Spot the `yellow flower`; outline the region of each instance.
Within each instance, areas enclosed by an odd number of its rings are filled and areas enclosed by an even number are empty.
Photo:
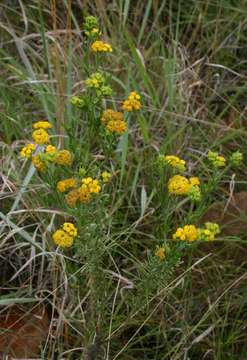
[[[122,106],[123,110],[130,112],[136,110],[140,110],[141,106],[140,99],[140,95],[134,91],[132,92],[131,92],[127,99],[127,100],[124,101]]]
[[[166,258],[166,254],[165,249],[164,247],[158,247],[155,253],[155,256],[159,257],[160,260],[164,260]]]
[[[48,153],[55,153],[57,150],[55,146],[51,145],[47,145],[45,149],[45,152]]]
[[[57,190],[62,193],[65,192],[70,189],[74,187],[75,187],[77,182],[75,178],[67,178],[69,179],[60,180],[57,184]]]
[[[66,248],[67,247],[71,247],[73,243],[74,240],[72,236],[69,236],[67,232],[61,229],[57,229],[52,236],[53,240],[54,241],[56,245]]]
[[[62,228],[68,235],[72,237],[76,237],[78,232],[77,233],[77,228],[75,227],[73,223],[67,222],[65,222],[62,227]]]
[[[190,188],[190,184],[188,179],[185,177],[180,175],[176,175],[169,179],[168,184],[168,192],[172,194],[179,195],[183,195],[187,194]]]
[[[35,149],[35,145],[31,143],[29,144],[28,144],[21,149],[20,153],[21,157],[23,157],[30,158],[33,153]]]
[[[49,134],[44,129],[40,128],[41,129],[34,130],[32,136],[32,137],[35,142],[36,143],[40,145],[45,144],[49,142]]]
[[[83,191],[88,191],[90,193],[99,193],[101,190],[101,186],[100,188],[99,181],[97,179],[93,179],[90,177],[82,179],[82,185],[81,187]]]
[[[190,177],[189,180],[190,184],[193,186],[197,185],[198,187],[200,185],[200,181],[198,177]]]
[[[108,183],[110,180],[112,176],[111,173],[110,173],[106,171],[102,172],[101,176],[104,183]]]
[[[72,163],[72,154],[67,150],[61,150],[59,151],[58,151],[55,159],[55,163],[59,164],[60,165],[66,165],[70,166]]]
[[[92,181],[88,186],[90,193],[99,193],[101,190],[101,186],[99,185],[99,181],[95,179],[95,180]]]
[[[91,50],[94,52],[112,52],[112,48],[110,44],[104,42],[99,40],[96,40],[91,46]]]
[[[45,163],[42,161],[41,160],[39,154],[36,155],[32,157],[32,162],[34,166],[38,171],[43,172],[45,169]]]
[[[197,228],[193,225],[185,225],[183,228],[179,227],[173,235],[173,239],[175,240],[179,240],[191,242],[197,240],[198,236],[198,232]]]
[[[127,131],[127,126],[126,122],[121,120],[115,121],[111,120],[113,121],[109,121],[106,126],[107,130],[113,133],[120,134],[121,134]]]
[[[65,200],[67,204],[69,207],[74,208],[76,207],[76,204],[80,196],[80,194],[79,189],[75,189],[71,190],[65,197]]]
[[[79,196],[80,197],[78,197],[81,203],[88,203],[91,199],[91,195],[89,190],[87,186],[88,185],[83,184],[78,190]]]
[[[175,168],[181,171],[185,171],[186,167],[186,162],[178,157],[173,155],[168,155],[164,156],[164,162],[168,164],[174,168]]]
[[[35,122],[33,125],[33,128],[36,129],[48,129],[52,128],[52,125],[47,121],[38,121],[39,122]]]
[[[106,109],[103,113],[101,118],[101,122],[104,124],[106,124],[111,121],[123,121],[124,119],[124,114],[122,112],[118,112],[111,109]]]

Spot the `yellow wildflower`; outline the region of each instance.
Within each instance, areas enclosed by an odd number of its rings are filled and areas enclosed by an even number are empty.
[[[166,254],[165,249],[164,247],[158,247],[155,253],[155,256],[159,257],[160,260],[164,260],[166,258]]]
[[[101,118],[101,122],[104,124],[106,124],[111,121],[123,121],[124,119],[124,114],[122,112],[118,112],[111,109],[106,109],[103,113]]]
[[[131,112],[132,111],[136,110],[140,110],[141,106],[140,99],[140,95],[139,95],[135,91],[131,92],[127,99],[127,100],[124,101],[122,106],[123,110]]]
[[[21,149],[20,153],[21,157],[23,157],[30,158],[33,153],[35,149],[35,145],[31,143],[29,144],[28,144]]]
[[[104,183],[108,183],[110,180],[112,176],[111,173],[110,173],[106,171],[102,172],[101,176]]]
[[[190,184],[188,179],[185,177],[180,175],[176,175],[169,179],[168,184],[168,192],[172,194],[180,195],[184,195],[187,194],[190,188]]]
[[[70,189],[74,187],[75,187],[77,182],[75,178],[67,178],[69,179],[60,180],[57,184],[57,190],[62,193],[65,192]]]
[[[74,208],[76,207],[76,204],[80,196],[80,194],[79,189],[75,189],[71,190],[65,197],[65,200],[67,204],[69,207]]]
[[[193,186],[197,185],[198,187],[200,185],[200,181],[198,177],[190,177],[189,180],[190,184]]]
[[[34,166],[38,171],[43,172],[45,169],[45,163],[40,159],[40,155],[38,154],[32,157],[32,162]]]
[[[91,46],[91,50],[94,52],[112,52],[112,48],[110,44],[104,42],[99,40],[96,40]]]
[[[68,166],[72,164],[72,154],[67,150],[59,150],[56,155],[55,162],[60,165],[68,165]]]
[[[69,236],[67,232],[61,229],[57,229],[52,236],[53,240],[54,241],[56,245],[66,248],[67,247],[71,247],[73,243],[74,240],[72,236]]]
[[[55,153],[57,150],[55,146],[51,145],[47,145],[45,149],[45,152],[48,153]]]
[[[193,225],[185,225],[183,228],[179,227],[173,235],[173,239],[176,240],[178,239],[184,241],[192,242],[196,240],[197,240],[198,235],[198,231],[196,227]]]
[[[168,164],[172,167],[177,169],[181,171],[185,171],[186,167],[186,162],[178,157],[173,155],[168,155],[164,156],[164,162]]]
[[[78,199],[79,199],[81,203],[87,203],[91,200],[91,196],[90,192],[88,188],[84,183],[78,190],[78,195],[79,193]]]
[[[36,129],[48,129],[52,128],[52,126],[50,122],[46,121],[37,121],[39,122],[35,122],[33,125],[33,128]]]
[[[117,121],[111,120],[113,121],[109,121],[106,126],[107,130],[113,133],[120,134],[121,134],[127,131],[127,126],[126,122],[121,120]]]
[[[40,128],[41,129],[34,130],[32,136],[32,137],[35,142],[36,143],[40,145],[45,144],[49,142],[49,134],[44,129]]]
[[[99,181],[97,179],[93,179],[90,177],[82,179],[82,188],[85,189],[86,189],[85,186],[87,187],[89,193],[99,193],[101,190],[101,186],[99,185]]]
[[[73,223],[67,222],[65,222],[62,227],[62,228],[68,235],[72,237],[76,237],[78,232],[77,233],[77,228],[75,227]]]

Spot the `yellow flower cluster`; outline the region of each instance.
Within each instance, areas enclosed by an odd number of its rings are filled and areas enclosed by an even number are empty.
[[[155,252],[155,256],[156,256],[161,260],[165,260],[166,256],[166,252],[164,247],[158,247],[156,251]]]
[[[96,179],[90,178],[92,177],[88,177],[83,179],[82,178],[82,183],[81,188],[85,190],[89,193],[99,193],[101,191],[101,187],[98,180]]]
[[[110,44],[107,43],[100,40],[96,40],[91,46],[91,50],[94,52],[112,52],[112,48]]]
[[[36,144],[41,145],[49,143],[50,139],[48,132],[45,130],[52,128],[52,125],[47,121],[39,121],[33,124],[33,126],[34,130],[32,136],[33,139]]]
[[[122,107],[124,111],[131,112],[135,110],[140,110],[141,106],[140,97],[141,96],[134,91],[132,92],[131,92],[127,99],[127,100],[124,101]]]
[[[69,179],[60,180],[57,184],[57,190],[62,193],[63,193],[70,189],[75,187],[77,183],[77,180],[74,178],[67,178]]]
[[[55,146],[51,145],[47,145],[45,149],[45,152],[48,153],[56,153],[57,152],[57,148]]]
[[[45,170],[48,163],[53,163],[58,165],[69,166],[72,164],[73,158],[72,154],[67,150],[57,150],[55,146],[49,145],[47,145],[45,149],[45,153],[41,152],[37,154],[32,158],[32,162],[36,169],[41,172]]]
[[[73,157],[70,151],[66,150],[59,150],[61,151],[57,151],[54,162],[59,165],[65,165],[70,166],[71,165],[73,161]]]
[[[35,122],[33,125],[33,129],[50,129],[52,128],[52,124],[51,126],[50,122],[46,121],[37,121],[39,122]]]
[[[208,159],[215,168],[225,167],[226,165],[226,159],[222,156],[219,155],[218,152],[215,152],[209,151],[207,155]]]
[[[44,171],[46,166],[45,165],[45,164],[40,158],[39,154],[38,154],[32,157],[32,163],[34,167],[35,167],[37,171],[42,172]]]
[[[108,109],[104,111],[101,118],[101,122],[105,125],[107,130],[110,132],[115,133],[120,135],[121,134],[127,131],[127,125],[125,121],[124,122],[124,117],[123,113],[115,111],[111,109]]]
[[[197,239],[198,233],[197,228],[193,225],[186,225],[182,228],[183,227],[179,227],[173,235],[173,239],[176,240],[180,239],[179,240],[191,242],[195,241]]]
[[[203,241],[210,241],[214,240],[216,235],[220,233],[220,229],[218,224],[209,222],[205,224],[205,228],[198,228],[197,229],[195,225],[186,225],[183,227],[179,227],[173,235],[173,239],[176,240],[191,242],[198,240]]]
[[[100,181],[91,177],[87,177],[82,179],[81,184],[79,187],[75,188],[77,185],[77,180],[73,178],[62,180],[57,183],[57,190],[61,192],[65,192],[70,189],[71,189],[65,197],[66,202],[68,206],[73,207],[71,208],[76,207],[77,201],[81,203],[88,203],[91,199],[93,194],[98,194],[101,190]]]
[[[41,145],[48,143],[50,139],[49,136],[49,135],[46,130],[45,130],[41,128],[41,129],[34,130],[32,136],[32,137],[36,144]]]
[[[183,176],[179,175],[176,175],[169,179],[168,184],[168,192],[172,194],[179,195],[188,195],[192,188],[200,185],[200,181],[198,177],[193,177],[189,178],[189,179]]]
[[[186,162],[178,157],[173,155],[159,155],[158,162],[165,165],[167,164],[176,169],[182,172],[184,172],[186,169]]]
[[[74,241],[74,239],[77,235],[77,228],[71,223],[67,222],[63,224],[61,229],[56,230],[52,236],[53,240],[54,241],[56,245],[66,248],[67,247],[71,247]]]
[[[35,144],[31,143],[29,144],[28,144],[21,149],[20,153],[21,157],[28,158],[30,158],[32,155],[35,149]]]

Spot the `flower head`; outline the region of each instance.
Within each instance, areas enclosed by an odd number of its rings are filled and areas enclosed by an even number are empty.
[[[70,189],[76,186],[77,182],[75,178],[67,178],[69,179],[60,180],[57,184],[57,190],[62,193],[65,192]]]
[[[166,252],[164,247],[158,247],[155,252],[155,256],[156,256],[161,260],[165,260],[166,256]]]
[[[84,184],[84,189],[86,185],[87,188],[89,193],[99,193],[101,191],[101,187],[98,180],[97,179],[93,179],[90,177],[82,179],[82,187]]]
[[[36,144],[37,143],[39,145],[45,144],[49,142],[49,135],[46,130],[42,129],[44,128],[40,128],[38,129],[33,131],[32,137]]]
[[[131,92],[127,99],[127,100],[124,101],[122,106],[123,110],[130,112],[136,110],[140,110],[141,106],[140,97],[141,96],[134,91],[132,92]]]
[[[180,240],[190,242],[197,240],[198,235],[198,231],[196,227],[193,225],[186,225],[183,227],[179,227],[173,235],[173,239],[176,240]]]
[[[40,155],[41,154],[38,154],[32,157],[32,163],[34,167],[35,167],[37,171],[42,172],[44,171],[46,167],[44,162],[41,160]]]
[[[198,177],[194,177],[188,178],[180,175],[176,175],[169,179],[168,184],[168,191],[170,194],[179,195],[188,195],[191,199],[195,201],[199,201],[201,197],[201,192],[199,187],[200,181]]]
[[[48,153],[54,153],[58,150],[57,149],[55,146],[51,145],[47,145],[45,149],[45,152]]]
[[[184,195],[188,193],[190,186],[189,180],[185,177],[180,175],[176,175],[169,179],[168,184],[168,192],[172,194],[179,195]]]
[[[65,200],[68,206],[72,208],[75,208],[76,206],[76,204],[80,197],[80,193],[79,189],[74,189],[70,191],[69,191],[67,195],[65,196]]]
[[[174,168],[182,172],[184,172],[186,168],[186,162],[178,157],[173,155],[159,155],[158,161],[160,164],[169,165]]]
[[[110,44],[107,43],[100,40],[96,40],[91,46],[91,50],[94,52],[112,52],[112,48]]]
[[[31,143],[29,144],[28,144],[21,149],[20,153],[21,157],[23,157],[30,158],[32,155],[35,149],[35,144]]]
[[[101,122],[104,124],[106,124],[111,121],[123,121],[124,119],[124,114],[121,112],[115,111],[111,109],[106,109],[103,113],[101,118]]]
[[[54,241],[56,245],[66,248],[67,247],[71,247],[74,241],[74,238],[71,236],[65,231],[61,229],[57,229],[52,236],[53,240]]]
[[[119,135],[127,131],[127,126],[126,122],[121,120],[115,121],[112,120],[107,123],[106,127],[109,132],[118,134]]]
[[[57,152],[55,159],[55,163],[59,164],[60,165],[66,165],[70,166],[72,164],[73,158],[71,152],[67,150],[61,150]]]
[[[78,232],[77,233],[77,228],[75,227],[73,223],[67,222],[65,222],[62,227],[62,228],[68,235],[72,237],[76,237]]]
[[[39,122],[35,122],[33,125],[33,127],[36,131],[36,129],[50,129],[52,128],[52,124],[50,122],[46,121],[37,121]]]

